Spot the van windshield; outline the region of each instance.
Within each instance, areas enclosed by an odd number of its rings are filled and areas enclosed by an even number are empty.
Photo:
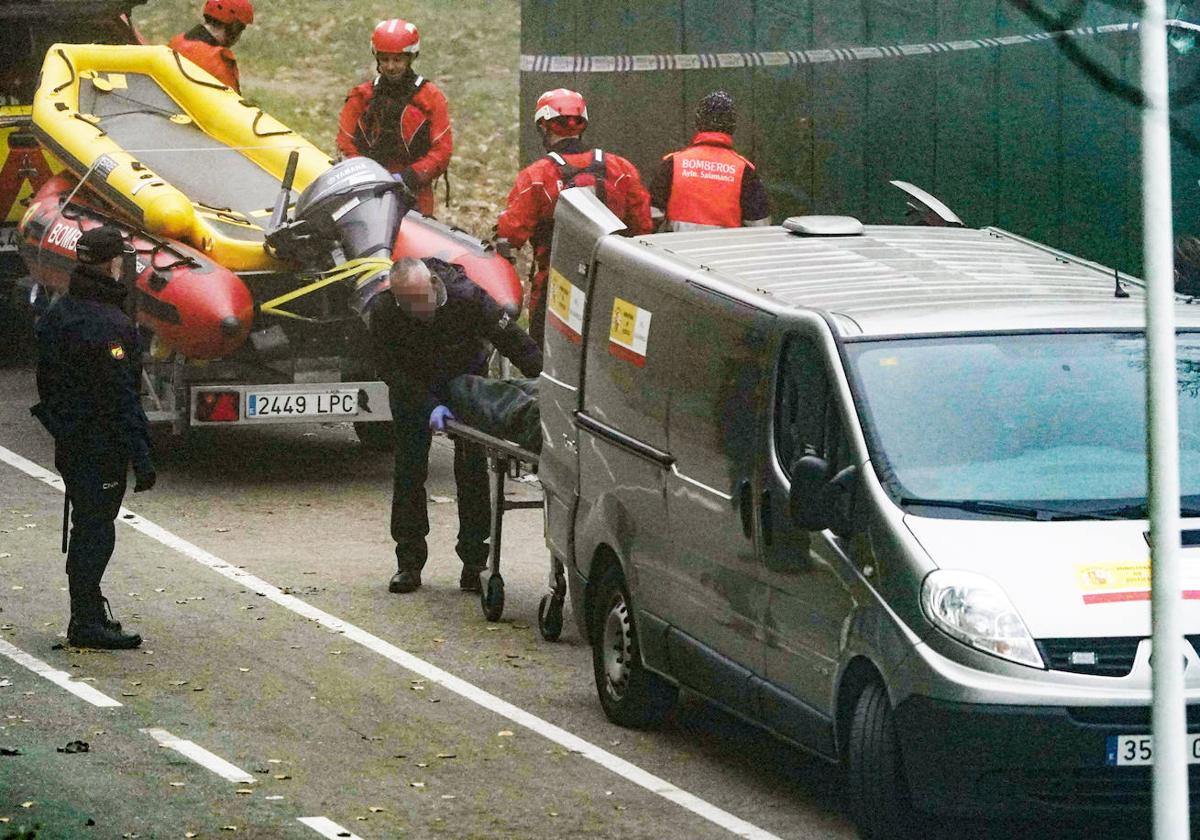
[[[1080,516],[1144,518],[1146,493],[1145,340],[1140,334],[1069,333],[1065,334],[981,335],[857,342],[846,345],[859,388],[859,405],[879,476],[905,507],[952,508],[986,514],[1054,518]],[[1177,336],[1181,488],[1184,513],[1200,508],[1200,332]]]

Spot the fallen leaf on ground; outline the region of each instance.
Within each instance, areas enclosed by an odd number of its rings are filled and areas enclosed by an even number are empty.
[[[175,787],[183,787],[187,784],[184,782],[174,781],[169,783],[170,786]]]
[[[7,559],[12,557],[12,553],[0,553],[0,559]]]
[[[369,809],[372,813],[380,813],[386,810],[382,807],[374,806],[370,806]]]
[[[20,808],[27,809],[32,808],[35,803],[32,801],[28,801],[21,803]]]
[[[7,756],[11,757],[16,756],[20,756],[24,753],[18,748],[0,747],[0,756]]]
[[[457,757],[455,753],[438,753],[436,758],[443,759],[452,759]]]
[[[429,496],[430,501],[436,504],[445,504],[450,503],[454,500],[452,498],[443,496]]]
[[[497,733],[497,737],[513,737],[514,733],[510,730],[502,730]]]
[[[416,788],[423,788],[427,785],[423,782],[410,782],[410,786]]]
[[[9,679],[0,680],[0,688],[11,687],[13,683]]]
[[[239,788],[241,789],[236,789],[235,793],[239,795],[250,795],[254,793],[254,789],[244,788]]]
[[[64,747],[57,748],[57,752],[71,754],[82,753],[86,753],[90,751],[90,746],[87,742],[79,740],[73,740]]]
[[[456,798],[456,795],[450,794],[446,794],[441,796],[441,799],[446,800],[451,800]]]
[[[176,680],[169,683],[172,686],[183,686],[188,684],[188,680]]]
[[[229,531],[231,529],[227,528],[222,527],[214,529],[219,533],[225,533]]]
[[[280,780],[289,780],[293,777],[287,774],[275,774],[273,779]]]

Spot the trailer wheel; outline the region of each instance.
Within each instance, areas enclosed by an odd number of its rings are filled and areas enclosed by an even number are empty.
[[[854,705],[845,755],[845,766],[849,792],[849,807],[860,836],[864,840],[903,840],[920,836],[918,813],[911,803],[905,778],[890,700],[884,687],[876,681],[865,686]]]
[[[659,725],[674,706],[678,696],[678,688],[644,667],[633,618],[633,606],[620,568],[614,564],[606,572],[600,582],[594,603],[592,648],[594,676],[601,705],[607,717],[613,722],[629,728],[652,728]]]
[[[386,452],[394,450],[395,446],[393,431],[393,422],[389,421],[365,422],[353,422],[355,433],[359,441],[365,448],[375,451]]]
[[[538,624],[541,635],[547,641],[557,641],[560,637],[563,627],[563,601],[552,594],[545,594],[539,603],[538,614]]]

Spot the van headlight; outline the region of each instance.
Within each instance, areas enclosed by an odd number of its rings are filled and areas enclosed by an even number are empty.
[[[922,605],[927,616],[935,626],[957,640],[984,652],[1021,664],[1041,669],[1044,664],[1034,641],[1020,616],[1000,586],[988,578],[974,573],[951,570],[935,570],[925,578],[922,588]]]

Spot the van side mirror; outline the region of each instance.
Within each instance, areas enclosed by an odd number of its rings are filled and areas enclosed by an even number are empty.
[[[813,455],[807,455],[800,458],[792,465],[789,501],[789,511],[792,519],[796,526],[805,531],[823,530],[829,527],[833,515],[828,505],[828,495],[826,491],[829,480],[830,467],[826,459]]]
[[[791,471],[791,485],[789,499],[789,512],[794,523],[802,530],[810,531],[830,529],[843,536],[852,531],[853,515],[853,494],[858,468],[851,464],[832,476],[829,462],[818,456],[809,455],[796,460]]]

